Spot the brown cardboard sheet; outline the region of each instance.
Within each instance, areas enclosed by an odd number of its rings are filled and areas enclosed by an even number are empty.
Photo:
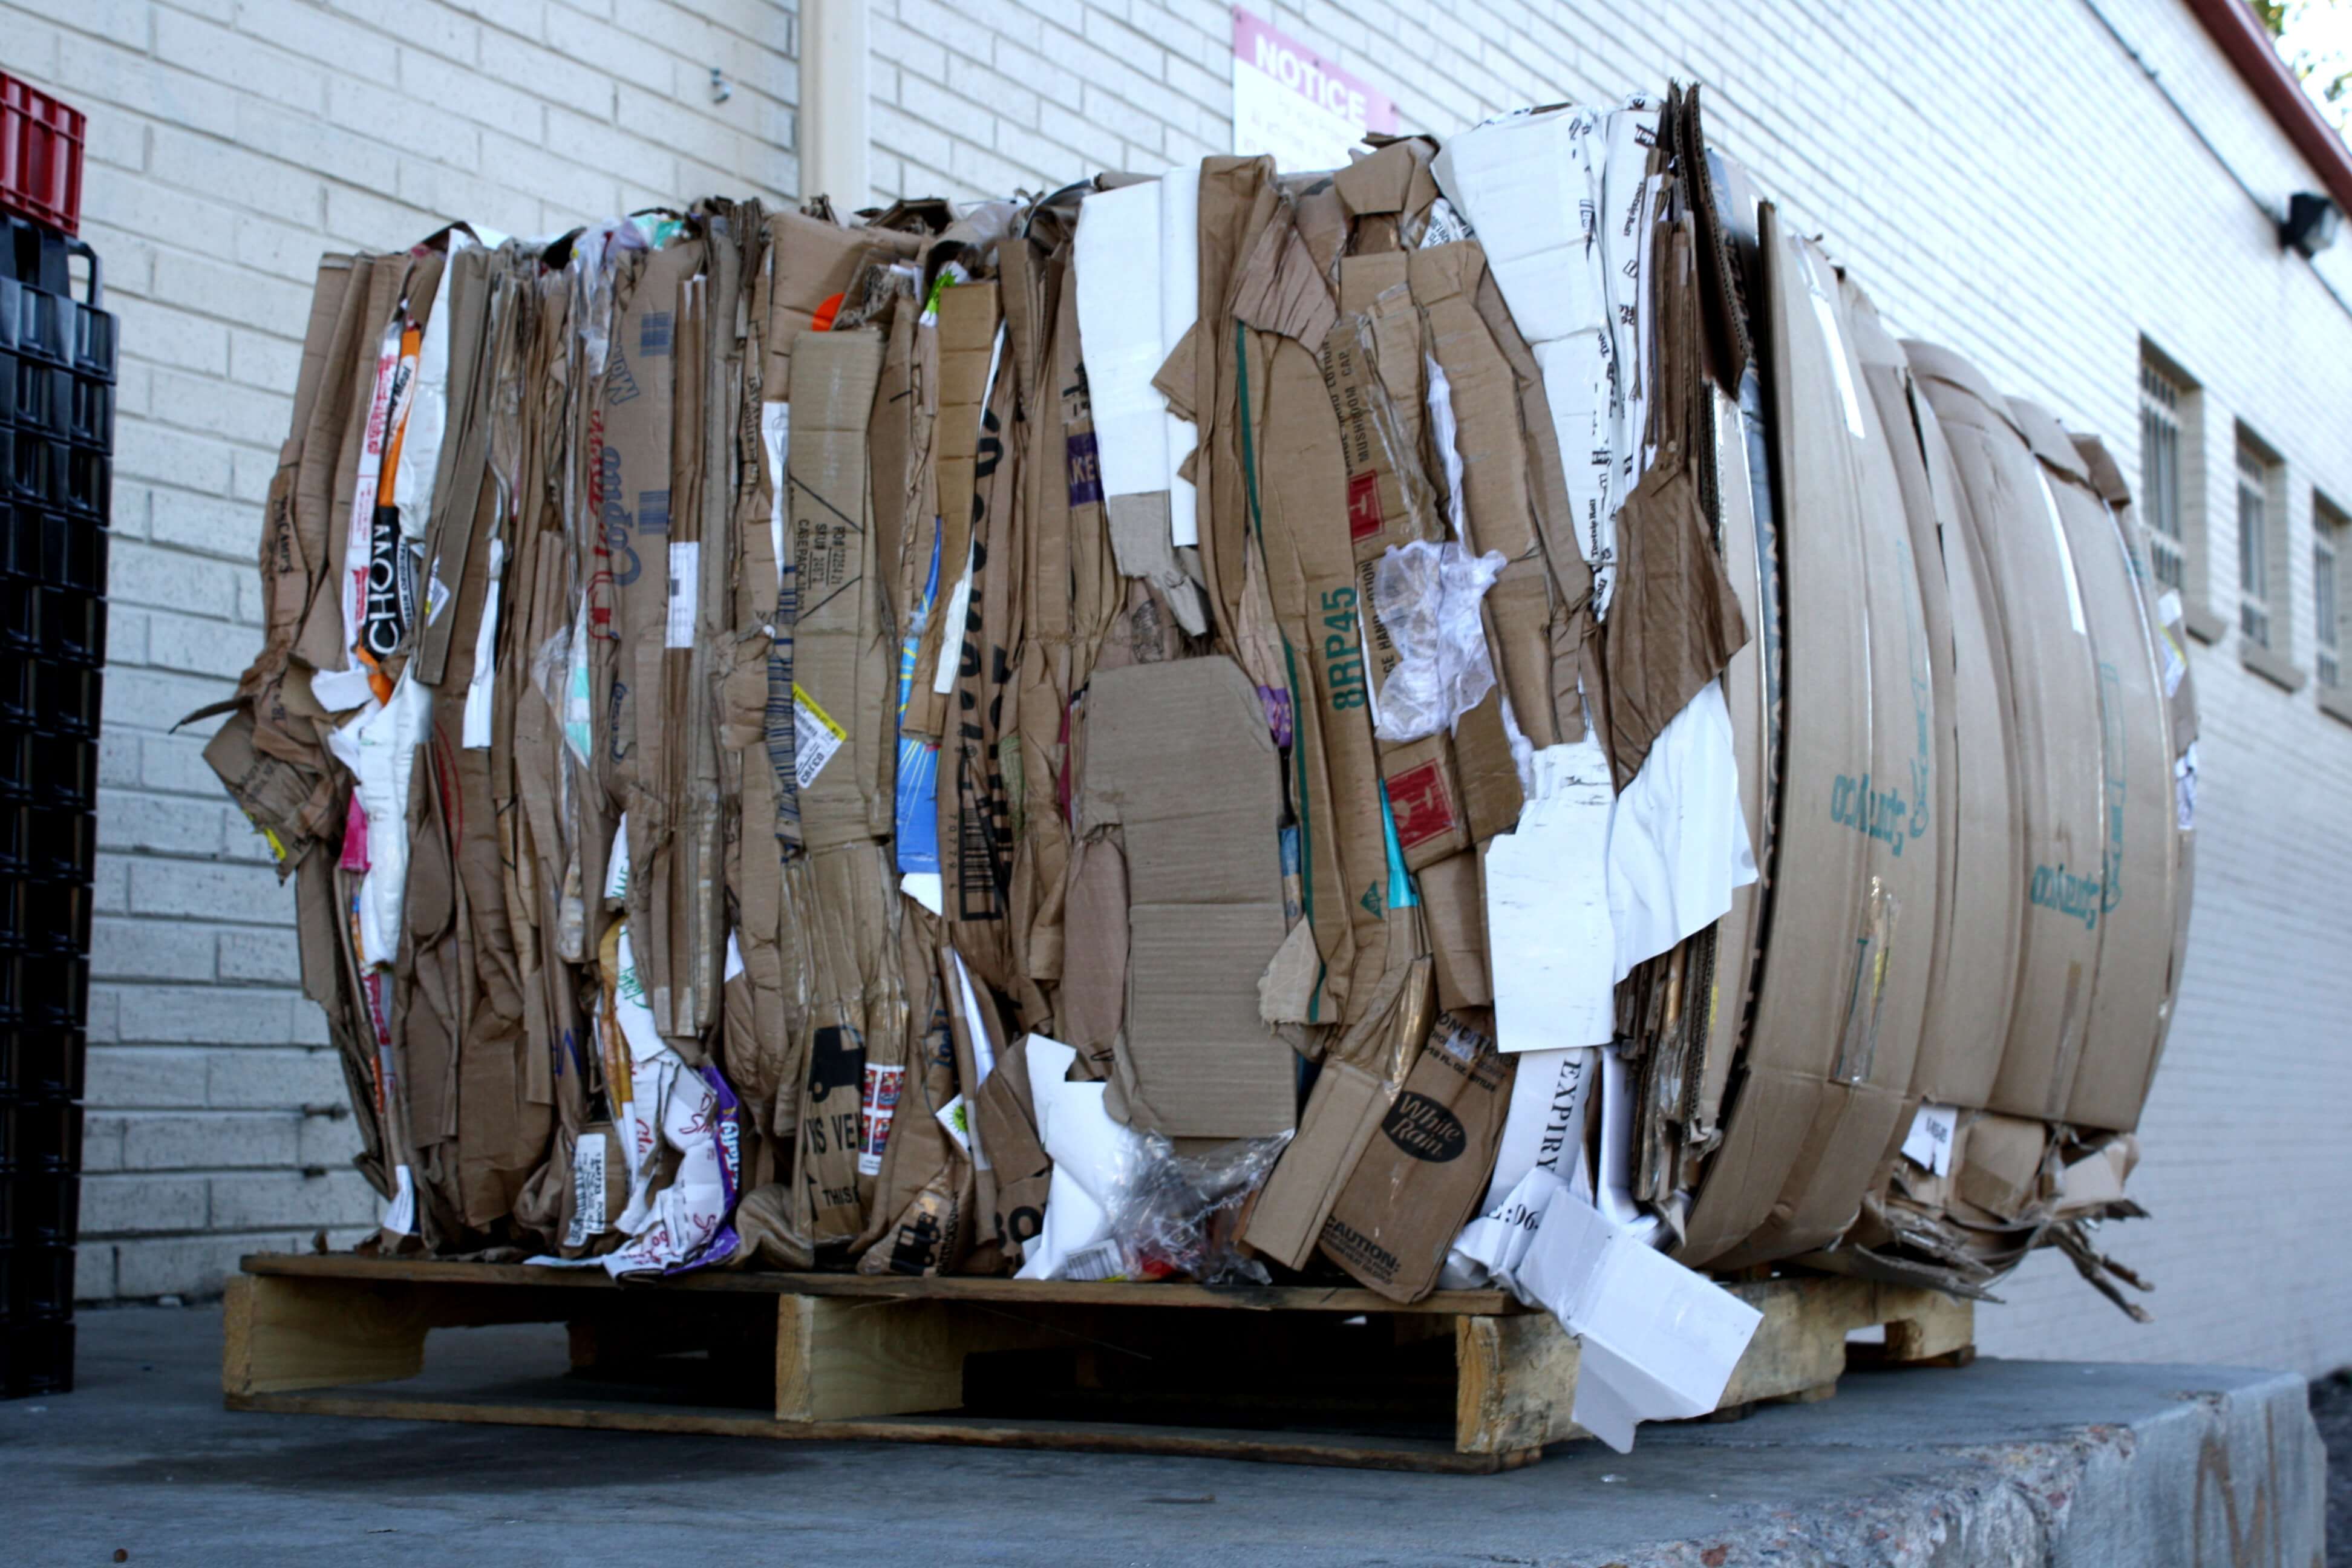
[[[1213,657],[1099,671],[1092,684],[1082,822],[1088,832],[1117,824],[1122,831],[1129,889],[1129,961],[1125,1034],[1118,1047],[1109,1109],[1131,1126],[1176,1137],[1254,1137],[1290,1131],[1296,1121],[1293,1053],[1260,1020],[1256,982],[1285,935],[1278,837],[1281,799],[1276,751],[1255,688],[1230,658]]]

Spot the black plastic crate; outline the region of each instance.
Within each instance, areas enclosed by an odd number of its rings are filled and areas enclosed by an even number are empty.
[[[0,346],[110,382],[116,376],[118,340],[116,322],[103,308],[101,264],[94,250],[81,240],[14,216],[6,218],[5,243],[0,245]],[[87,279],[78,300],[73,275],[76,258],[87,268]]]
[[[55,810],[23,805],[0,804],[0,874],[88,884],[95,872],[96,836],[94,815],[86,811]]]
[[[73,1304],[74,1255],[73,1247],[28,1245],[20,1241],[13,1246],[9,1303],[12,1331],[31,1321],[70,1318]]]
[[[103,663],[107,605],[101,596],[85,591],[49,587],[21,578],[0,575],[0,647],[20,648],[45,658],[93,668]]]
[[[55,880],[0,874],[0,952],[73,955],[86,952],[89,943],[92,902],[91,889],[79,880]]]
[[[86,1040],[82,1029],[68,1027],[33,1027],[19,1026],[0,1031],[0,1105],[23,1100],[79,1100],[86,1083]]]
[[[63,507],[69,492],[70,441],[61,431],[51,435],[45,427],[20,425],[15,427],[9,480],[11,491],[17,499],[49,507]]]
[[[18,1178],[29,1175],[79,1175],[81,1164],[83,1129],[82,1107],[75,1100],[43,1096],[0,1101],[0,1123],[5,1123],[5,1163]]]
[[[21,803],[65,812],[81,812],[94,807],[98,757],[96,739],[85,734],[63,734],[30,726],[0,723],[0,803]]]
[[[71,436],[75,378],[68,368],[22,357],[16,359],[11,400],[12,422],[21,430],[41,431],[62,437]]]
[[[87,1023],[88,959],[78,954],[0,952],[0,1026],[82,1028]]]
[[[0,570],[11,577],[93,595],[104,594],[110,538],[107,530],[63,511],[18,501],[7,508],[5,539],[0,539]],[[77,447],[71,450],[76,463],[89,458],[104,468],[105,456]]]
[[[68,1318],[12,1323],[0,1331],[0,1396],[14,1398],[53,1395],[71,1392],[74,1384],[75,1323]]]
[[[84,666],[53,664],[22,650],[0,649],[0,725],[89,737],[99,733],[102,679],[100,670]],[[11,864],[4,849],[0,849],[0,871]]]
[[[43,1172],[0,1176],[0,1237],[18,1247],[71,1247],[77,1240],[81,1178],[75,1174]]]

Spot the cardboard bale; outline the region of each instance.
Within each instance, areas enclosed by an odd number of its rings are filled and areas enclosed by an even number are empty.
[[[1913,371],[1949,443],[1967,503],[1960,515],[1990,568],[1989,597],[2003,655],[2013,726],[2011,750],[2025,852],[2012,895],[2021,903],[2017,989],[2003,1058],[1985,1108],[2020,1116],[2063,1116],[2088,1027],[2090,996],[2097,963],[2105,816],[2101,750],[2081,742],[2100,731],[2098,682],[2080,584],[2047,483],[2009,407],[1971,363],[1947,350],[1906,341],[1904,347]]]
[[[2105,836],[2098,912],[2099,962],[2088,997],[2085,1037],[2058,1118],[2074,1126],[2127,1131],[2137,1125],[2162,1037],[2175,919],[2175,834],[2166,698],[2137,559],[2073,444],[2052,416],[2032,404],[2012,400],[2011,410],[2032,444],[2063,533],[2096,668]]]
[[[1940,421],[1917,389],[1904,354],[1849,280],[1846,294],[1866,384],[1890,442],[1908,528],[1909,553],[1920,589],[1935,719],[1931,819],[1944,874],[1937,882],[1934,943],[1923,1037],[1911,1088],[1927,1102],[1972,1107],[1985,1103],[1998,1068],[2014,994],[2021,909],[2013,895],[2022,847],[2007,758],[2011,751],[1999,642],[1990,623],[1979,542],[1958,521],[1964,499]]]

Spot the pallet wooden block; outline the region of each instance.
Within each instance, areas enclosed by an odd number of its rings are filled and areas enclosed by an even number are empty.
[[[258,1256],[228,1286],[223,1364],[225,1403],[233,1409],[814,1439],[864,1439],[1164,1453],[1426,1470],[1492,1472],[1532,1462],[1548,1445],[1583,1436],[1571,1420],[1578,1347],[1553,1319],[1494,1290],[1440,1292],[1405,1308],[1362,1289],[1315,1286],[1251,1288],[713,1271],[648,1284],[615,1284],[599,1271],[341,1255]],[[1882,1362],[1949,1363],[1965,1358],[1973,1338],[1971,1308],[1928,1291],[1843,1278],[1805,1276],[1729,1284],[1764,1317],[1720,1404],[1727,1413],[1765,1400],[1828,1397],[1845,1365],[1848,1332],[1885,1324]],[[568,1324],[573,1380],[529,1392],[387,1388],[425,1373],[426,1339],[438,1329],[535,1322]],[[679,1368],[677,1351],[703,1352],[721,1399],[614,1399],[585,1386],[632,1368]]]

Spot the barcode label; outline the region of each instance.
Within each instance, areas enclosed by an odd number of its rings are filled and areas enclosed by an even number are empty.
[[[638,497],[638,526],[641,533],[667,533],[670,527],[670,492],[667,489],[640,491]]]
[[[672,352],[674,314],[669,311],[650,311],[641,319],[639,353],[645,357],[666,355]]]
[[[845,731],[796,683],[793,687],[794,720],[793,723],[794,769],[797,789],[809,789],[827,763],[840,751],[845,741]]]
[[[573,1150],[572,1168],[573,1210],[563,1245],[578,1247],[606,1229],[606,1138],[602,1132],[583,1132]]]
[[[669,648],[685,648],[693,647],[699,587],[698,542],[672,542],[668,548],[667,610],[664,646]]]
[[[1069,1255],[1065,1262],[1061,1276],[1066,1279],[1087,1282],[1109,1280],[1120,1277],[1120,1258],[1117,1244],[1105,1240]]]

